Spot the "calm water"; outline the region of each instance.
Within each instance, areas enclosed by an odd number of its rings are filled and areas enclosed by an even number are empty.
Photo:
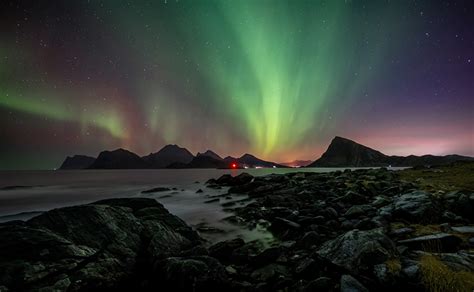
[[[221,204],[230,201],[224,197],[220,197],[218,202],[204,203],[216,196],[226,193],[227,189],[217,190],[206,188],[204,182],[211,178],[217,178],[224,174],[237,175],[242,172],[247,172],[255,176],[273,173],[283,173],[303,171],[303,169],[255,169],[235,170],[201,169],[175,169],[171,170],[100,170],[56,171],[0,171],[0,188],[11,186],[27,186],[27,188],[8,190],[0,190],[0,222],[18,219],[24,220],[30,218],[39,212],[61,207],[87,203],[106,198],[119,197],[148,197],[157,199],[172,213],[178,216],[191,225],[203,224],[226,231],[226,235],[219,234],[219,238],[240,236],[248,240],[255,237],[270,236],[266,234],[262,235],[261,230],[245,231],[222,220],[232,214],[228,212],[224,212]],[[177,189],[153,194],[141,194],[141,191],[152,188],[162,186]],[[339,170],[334,168],[304,168],[305,172],[326,172]],[[245,199],[245,197],[236,197],[231,200]],[[197,189],[202,189],[204,193],[196,193]],[[212,235],[207,236],[212,239]]]

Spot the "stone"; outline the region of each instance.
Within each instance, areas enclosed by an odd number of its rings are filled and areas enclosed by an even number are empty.
[[[345,233],[332,240],[325,242],[318,250],[316,254],[338,266],[342,267],[355,274],[366,271],[371,270],[374,265],[382,263],[389,259],[398,258],[398,252],[393,242],[378,229],[363,231],[355,229]]]
[[[342,275],[340,281],[340,291],[343,292],[369,292],[369,290],[365,287],[357,280],[353,277],[349,275]]]
[[[304,292],[321,291],[329,291],[333,290],[333,282],[331,278],[325,277],[320,277],[310,282],[305,286],[303,290]]]
[[[474,234],[474,226],[459,226],[457,227],[451,227],[451,230],[458,233],[469,234]]]
[[[402,219],[412,223],[429,222],[436,222],[440,216],[440,212],[439,207],[432,196],[428,193],[423,191],[413,191],[413,192],[401,195],[402,196],[394,197],[393,203],[381,209],[381,211],[392,215],[394,219]]]
[[[297,245],[306,248],[310,248],[320,243],[322,239],[321,235],[314,231],[310,231],[306,233],[305,233],[301,239],[297,242]]]
[[[218,291],[221,289],[228,289],[229,283],[225,268],[215,259],[211,257],[202,256],[200,257],[187,258],[171,257],[155,263],[154,274],[154,279],[153,286],[160,290],[171,291]]]
[[[143,194],[147,194],[151,193],[162,192],[169,191],[172,189],[165,187],[157,187],[155,188],[154,188],[142,191],[141,193]]]
[[[222,261],[229,261],[232,255],[232,252],[236,249],[241,247],[246,243],[240,238],[236,238],[236,239],[225,241],[219,242],[209,247],[209,255],[218,259]]]
[[[288,273],[287,269],[285,266],[278,264],[269,264],[252,272],[251,277],[257,281],[268,282],[272,279],[276,279],[279,275],[286,276]]]
[[[443,251],[444,252],[456,251],[462,242],[462,240],[457,236],[445,233],[439,233],[437,234],[427,235],[398,241],[399,244],[405,245],[412,249],[423,250]]]
[[[0,242],[0,283],[11,290],[68,290],[72,291],[87,290],[108,290],[127,289],[132,290],[139,277],[135,272],[149,265],[156,259],[174,254],[201,244],[201,240],[197,234],[180,219],[171,214],[155,200],[142,198],[114,199],[100,201],[92,204],[55,209],[44,213],[26,222],[13,222],[0,225],[0,238],[9,238]]]
[[[368,205],[354,205],[345,212],[344,217],[351,218],[358,217],[364,215],[368,215],[366,214],[374,210],[374,208]]]

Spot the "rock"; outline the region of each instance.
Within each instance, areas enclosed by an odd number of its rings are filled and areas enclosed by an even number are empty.
[[[156,279],[153,284],[158,290],[173,291],[217,291],[230,288],[225,268],[215,259],[210,257],[202,256],[201,257],[185,258],[172,257],[156,263],[154,273]]]
[[[288,273],[287,269],[285,266],[278,264],[269,264],[252,272],[251,277],[256,280],[258,281],[267,282],[272,281],[270,280],[275,279],[279,276],[286,276]]]
[[[420,269],[420,267],[416,264],[412,264],[414,265],[410,265],[403,269],[402,272],[406,277],[412,281],[417,281],[419,277]]]
[[[401,264],[399,260],[397,259],[390,259],[383,263],[374,266],[374,274],[375,276],[382,285],[387,286],[391,286],[395,284],[398,279],[399,275],[401,271]]]
[[[344,196],[337,198],[337,200],[348,204],[363,204],[367,202],[367,197],[360,194],[356,192],[352,191],[348,191]]]
[[[304,258],[296,265],[295,269],[295,273],[299,278],[310,279],[314,279],[315,277],[320,275],[322,270],[320,264],[315,260],[309,257],[305,258]]]
[[[310,282],[305,286],[303,290],[304,292],[321,291],[332,291],[334,286],[332,282],[333,282],[331,278],[325,277],[320,277]]]
[[[381,209],[384,211],[390,213],[394,219],[399,219],[406,220],[413,223],[428,222],[436,222],[440,215],[439,207],[430,194],[422,191],[415,191],[394,198],[393,203]]]
[[[458,233],[473,234],[474,234],[474,226],[461,226],[457,227],[451,227],[451,231],[452,230]]]
[[[232,252],[236,249],[242,247],[245,243],[242,239],[238,238],[235,239],[221,242],[217,243],[210,247],[209,248],[209,255],[218,259],[222,261],[229,261],[232,255]]]
[[[277,217],[275,217],[273,221],[271,223],[270,230],[278,234],[282,234],[288,231],[289,230],[296,230],[300,229],[301,225],[297,223],[283,218]]]
[[[222,175],[222,176],[214,182],[220,185],[231,186],[243,185],[252,181],[254,177],[251,175],[247,173],[242,173],[234,177],[229,174]],[[215,181],[208,181],[209,185]]]
[[[390,234],[391,235],[397,237],[404,236],[413,233],[415,230],[413,228],[407,227],[402,227],[404,228],[399,228],[391,231]]]
[[[297,245],[302,247],[305,248],[311,248],[311,247],[316,245],[321,242],[322,238],[317,232],[313,231],[308,231],[310,232],[305,233],[303,237],[297,242]]]
[[[183,221],[172,215],[160,204],[152,199],[137,198],[104,200],[91,204],[57,209],[46,212],[26,222],[19,222],[0,225],[0,238],[9,238],[0,242],[0,283],[12,290],[67,290],[71,291],[88,290],[102,290],[133,289],[141,275],[136,275],[135,272],[153,263],[154,259],[177,252],[200,244],[200,238]]]
[[[391,203],[391,200],[388,198],[384,196],[377,196],[374,201],[372,201],[371,205],[377,208],[385,206]]]
[[[366,214],[374,210],[374,208],[368,205],[355,205],[348,209],[344,215],[345,217],[350,218],[358,217],[362,215],[368,215]]]
[[[360,231],[356,229],[339,236],[336,239],[328,241],[321,246],[317,252],[318,255],[336,265],[344,268],[356,274],[364,271],[371,270],[374,265],[382,263],[389,259],[398,257],[398,252],[393,242],[377,229],[365,231]]]
[[[257,255],[254,260],[255,266],[263,266],[273,262],[277,261],[282,252],[280,247],[272,247],[266,249]]]
[[[198,193],[203,193],[203,190],[201,189],[199,189],[195,192]]]
[[[462,241],[459,237],[450,234],[444,233],[439,233],[437,234],[429,235],[403,240],[398,241],[399,244],[405,245],[412,249],[425,250],[441,251],[448,252],[453,251],[457,251],[458,248]]]
[[[342,275],[340,281],[340,291],[343,292],[368,292],[369,290],[365,287],[358,281],[356,279],[349,275]]]
[[[467,271],[474,272],[474,255],[471,253],[464,251],[458,251],[460,252],[452,253],[436,253],[436,256],[448,266],[452,269],[456,271]]]
[[[142,191],[141,193],[144,194],[160,192],[169,191],[172,189],[165,187],[158,187],[154,188]]]

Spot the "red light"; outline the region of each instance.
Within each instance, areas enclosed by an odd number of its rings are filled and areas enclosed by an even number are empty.
[[[237,164],[235,163],[233,163],[232,162],[231,167],[235,169],[236,167],[237,169]]]

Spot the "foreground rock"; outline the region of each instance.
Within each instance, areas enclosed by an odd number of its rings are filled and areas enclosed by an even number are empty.
[[[0,284],[13,291],[46,289],[61,291],[103,290],[128,287],[139,287],[146,279],[140,271],[153,271],[152,266],[161,259],[178,255],[183,251],[200,245],[201,241],[198,235],[180,219],[172,215],[157,202],[149,199],[112,199],[86,205],[57,209],[45,213],[26,222],[13,222],[0,225],[0,278]]]

